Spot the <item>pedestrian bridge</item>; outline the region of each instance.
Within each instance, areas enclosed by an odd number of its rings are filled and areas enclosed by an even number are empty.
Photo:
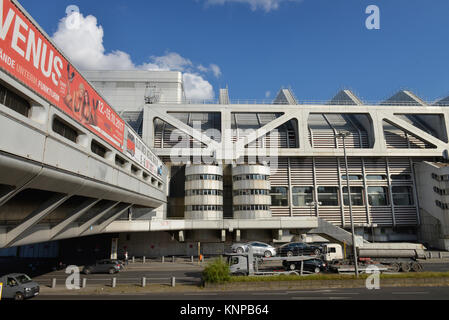
[[[0,70],[0,248],[102,233],[114,220],[122,218],[130,219],[133,211],[148,213],[166,203],[166,168],[162,165],[158,173],[148,170],[126,154],[112,147],[79,123],[4,72]],[[126,126],[125,135],[132,129]]]

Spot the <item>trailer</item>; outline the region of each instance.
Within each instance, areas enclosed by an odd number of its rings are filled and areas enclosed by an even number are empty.
[[[363,273],[368,268],[377,267],[379,271],[400,272],[411,272],[409,271],[420,272],[423,270],[423,266],[419,263],[418,259],[426,259],[425,249],[424,245],[409,243],[364,243],[357,249],[359,272]],[[329,270],[341,273],[351,272],[355,272],[354,260],[350,256],[346,257],[340,244],[327,244],[322,247],[324,248],[322,257],[329,265]]]
[[[254,257],[251,247],[247,253],[230,253],[225,255],[228,257],[228,263],[230,268],[230,272],[232,275],[257,276],[286,275],[301,275],[313,273],[304,269],[304,262],[309,260],[318,259],[320,258],[317,256],[301,256],[279,257],[271,257],[267,258],[263,257]],[[281,265],[283,269],[266,270],[260,270],[260,266],[267,262],[277,262]]]

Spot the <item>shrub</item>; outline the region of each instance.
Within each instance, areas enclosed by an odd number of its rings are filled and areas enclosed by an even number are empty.
[[[226,260],[221,257],[216,259],[215,259],[207,264],[207,265],[203,271],[202,276],[204,283],[221,283],[226,282],[230,280],[230,273],[229,266]]]

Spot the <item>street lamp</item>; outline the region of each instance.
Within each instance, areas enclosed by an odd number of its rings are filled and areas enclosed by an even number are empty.
[[[358,268],[358,262],[356,241],[355,234],[353,218],[352,207],[352,203],[350,187],[350,182],[348,166],[348,160],[346,152],[346,148],[345,139],[350,133],[346,131],[339,132],[336,136],[337,138],[341,138],[343,141],[344,154],[346,173],[346,177],[348,193],[349,209],[350,213],[351,227],[352,236],[353,248],[353,252],[355,268],[356,277],[360,276],[359,275]],[[343,204],[343,213],[344,211],[344,202]]]

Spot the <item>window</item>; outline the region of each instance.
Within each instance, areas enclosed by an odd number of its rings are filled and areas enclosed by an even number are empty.
[[[405,174],[407,175],[391,175],[391,179],[395,181],[410,181],[411,179],[411,175]]]
[[[339,206],[338,195],[338,188],[336,187],[318,187],[318,201],[322,203],[320,204],[323,206]]]
[[[349,179],[350,181],[354,181],[363,180],[363,176],[359,175],[349,175]],[[342,180],[347,180],[346,175],[343,175],[342,178]]]
[[[351,193],[351,202],[353,206],[362,206],[364,205],[363,196],[363,188],[361,187],[350,187]],[[344,204],[345,206],[349,206],[348,192],[348,188],[344,186],[343,190]]]
[[[77,143],[78,132],[70,126],[64,122],[57,118],[54,118],[52,128],[54,132],[73,142]]]
[[[387,180],[387,176],[385,175],[368,175],[366,176],[367,180],[376,181],[378,181]]]
[[[101,157],[105,158],[105,157],[107,150],[107,149],[100,144],[93,140],[92,139],[91,148],[92,152],[100,156]]]
[[[307,204],[313,202],[313,188],[311,187],[293,187],[292,192],[293,202],[293,206],[307,206]]]
[[[125,160],[119,156],[117,154],[115,157],[115,162],[117,166],[124,167],[126,163],[126,160]]]
[[[4,86],[0,84],[0,103],[13,110],[18,113],[22,114],[23,116],[28,117],[31,106],[29,102],[25,99],[15,93]]]
[[[369,205],[374,206],[385,206],[389,205],[387,188],[385,187],[368,187],[368,193]]]
[[[271,190],[271,198],[272,206],[288,206],[288,191],[287,187],[273,187]]]
[[[407,206],[414,205],[413,195],[412,191],[412,187],[406,186],[396,186],[392,188],[393,198],[394,205],[399,206]]]

